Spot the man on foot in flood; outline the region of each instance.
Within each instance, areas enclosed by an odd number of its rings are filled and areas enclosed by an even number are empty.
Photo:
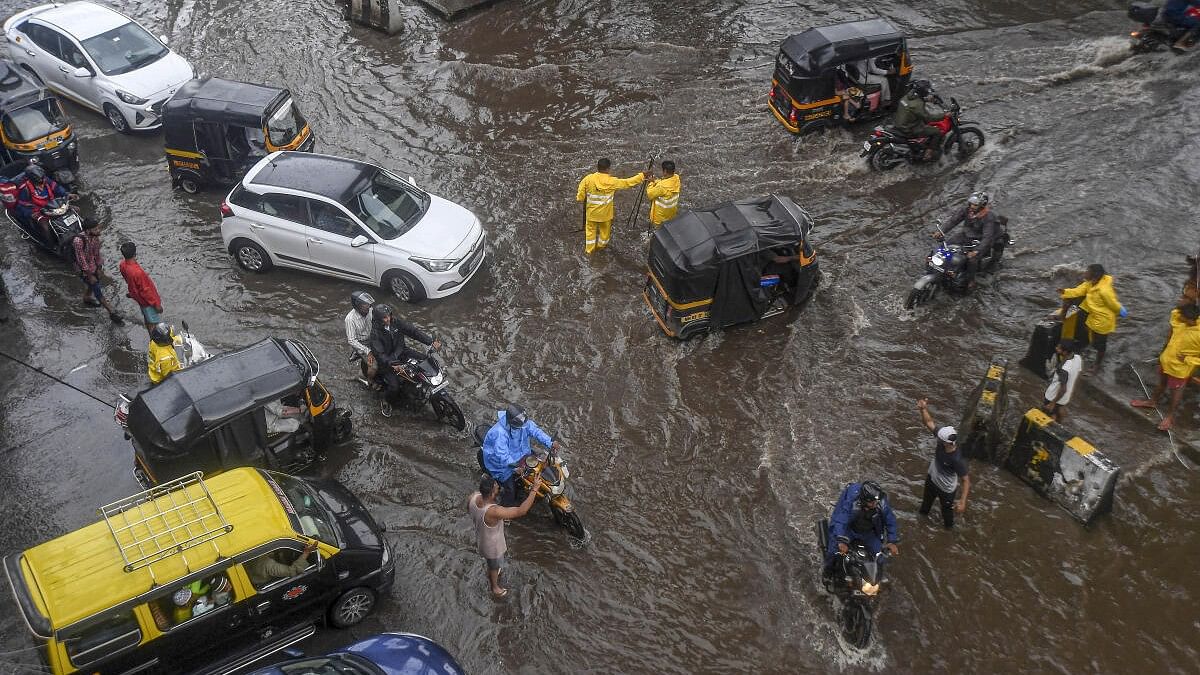
[[[91,307],[102,306],[108,311],[111,321],[121,326],[125,322],[103,296],[101,285],[102,281],[112,281],[104,272],[100,246],[101,223],[89,217],[82,220],[83,234],[74,236],[71,242],[73,249],[76,269],[85,286],[81,303]]]
[[[1096,361],[1085,373],[1096,373],[1101,366],[1106,352],[1108,334],[1115,331],[1118,316],[1124,318],[1128,313],[1118,299],[1113,286],[1113,277],[1107,273],[1101,264],[1092,264],[1086,269],[1083,282],[1076,287],[1059,289],[1060,296],[1065,302],[1081,298],[1078,308],[1086,313],[1085,324],[1087,328],[1089,344],[1096,349]]]
[[[540,475],[535,479],[531,489],[520,506],[508,507],[496,503],[501,488],[499,484],[491,475],[484,474],[481,478],[478,491],[471,494],[468,503],[468,512],[471,517],[476,536],[478,551],[485,559],[491,591],[496,598],[504,597],[509,591],[498,583],[507,549],[504,531],[506,521],[522,517],[528,513],[537,495],[542,482]]]
[[[661,163],[662,176],[648,182],[646,189],[646,197],[650,204],[649,220],[655,229],[659,228],[665,222],[677,216],[681,183],[679,175],[675,173],[675,163],[670,160],[666,160]]]
[[[611,237],[611,227],[615,212],[613,201],[615,192],[640,184],[644,179],[644,173],[639,173],[629,178],[621,179],[610,176],[611,161],[607,158],[600,158],[597,163],[597,171],[587,175],[580,181],[577,191],[576,202],[586,202],[585,229],[585,253],[589,255],[596,250],[606,248]]]
[[[1168,411],[1158,426],[1159,430],[1168,431],[1172,428],[1175,414],[1181,401],[1185,386],[1195,368],[1200,364],[1200,309],[1195,304],[1185,304],[1172,311],[1170,319],[1171,333],[1159,357],[1159,381],[1149,399],[1138,399],[1131,401],[1131,405],[1138,408],[1156,408],[1158,400],[1169,390],[1171,394]]]
[[[943,524],[948,530],[954,526],[955,512],[960,513],[965,511],[971,483],[966,459],[958,452],[956,443],[957,435],[955,428],[951,426],[938,427],[927,410],[927,399],[919,399],[917,403],[924,426],[936,436],[937,446],[925,480],[922,504],[919,510],[921,515],[929,515],[935,497],[940,502]],[[957,493],[961,486],[961,497]]]
[[[1056,362],[1054,371],[1051,376],[1051,381],[1045,392],[1042,410],[1060,423],[1065,417],[1065,408],[1070,401],[1082,369],[1082,359],[1076,352],[1075,342],[1071,340],[1062,340],[1056,347]]]

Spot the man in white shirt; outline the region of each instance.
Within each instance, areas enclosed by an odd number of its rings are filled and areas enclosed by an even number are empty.
[[[1056,348],[1056,366],[1050,378],[1050,383],[1045,393],[1045,399],[1042,410],[1060,423],[1065,417],[1065,409],[1071,398],[1082,368],[1082,359],[1076,352],[1076,346],[1074,340],[1061,340]]]
[[[348,343],[359,356],[365,365],[365,370],[364,374],[368,384],[373,384],[377,370],[377,365],[368,343],[371,330],[371,323],[370,312],[375,300],[370,294],[364,291],[356,291],[351,294],[352,310],[345,316],[345,328]]]

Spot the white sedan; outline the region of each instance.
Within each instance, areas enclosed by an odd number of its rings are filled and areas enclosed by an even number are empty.
[[[43,5],[17,13],[4,22],[3,29],[12,59],[52,90],[84,106],[103,113],[115,129],[121,132],[159,128],[162,106],[182,84],[193,78],[193,69],[187,61],[167,47],[165,37],[155,37],[137,22],[110,8],[89,2]]]

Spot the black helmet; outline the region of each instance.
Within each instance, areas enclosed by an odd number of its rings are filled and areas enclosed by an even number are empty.
[[[372,314],[375,321],[382,322],[384,318],[392,315],[392,309],[388,304],[381,303],[374,306],[372,310]]]
[[[880,501],[884,498],[885,494],[881,487],[875,481],[865,481],[861,484],[858,496],[858,500],[860,504],[866,504],[870,502],[876,502]]]
[[[923,79],[912,81],[911,90],[922,98],[928,97],[933,91],[933,87],[929,80]]]
[[[968,205],[975,206],[982,208],[987,206],[990,202],[990,197],[988,193],[981,191],[976,191],[971,194],[968,199]]]
[[[25,169],[25,173],[28,178],[36,182],[40,182],[46,178],[46,171],[40,166],[32,163]]]
[[[150,334],[151,339],[156,343],[162,346],[169,346],[173,344],[173,340],[171,336],[171,329],[169,325],[164,322],[159,322],[151,329]]]
[[[507,423],[510,429],[518,429],[524,426],[528,418],[525,409],[521,406],[511,402],[505,409]]]
[[[365,314],[375,302],[372,296],[368,293],[364,291],[353,291],[350,296],[352,305],[355,309],[362,309]]]

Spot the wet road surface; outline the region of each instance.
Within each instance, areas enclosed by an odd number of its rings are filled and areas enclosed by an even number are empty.
[[[301,338],[311,346],[339,403],[356,410],[356,436],[325,468],[361,495],[387,529],[401,561],[393,594],[372,618],[352,632],[323,631],[313,651],[386,629],[421,633],[440,641],[471,672],[942,672],[984,667],[995,672],[1188,672],[1196,668],[1197,592],[1188,578],[1200,540],[1189,514],[1200,507],[1195,476],[1174,459],[1167,440],[1096,390],[1124,399],[1142,395],[1129,363],[1149,379],[1189,251],[1200,239],[1192,208],[1200,167],[1194,143],[1200,85],[1195,56],[1126,56],[1123,2],[969,2],[881,3],[877,11],[909,33],[916,70],[959,99],[989,135],[986,149],[967,163],[871,175],[857,155],[866,128],[795,140],[765,110],[772,60],[780,40],[807,27],[869,16],[831,3],[694,2],[687,11],[629,2],[508,2],[449,25],[414,7],[400,36],[389,38],[346,23],[333,2],[116,2],[170,41],[199,71],[289,86],[319,137],[317,150],[378,161],[478,213],[489,230],[489,262],[467,288],[451,298],[401,310],[444,340],[455,394],[472,419],[490,418],[498,401],[519,400],[565,445],[589,542],[573,546],[542,509],[510,528],[509,600],[490,600],[464,508],[477,474],[469,439],[421,418],[380,418],[347,364],[342,322],[352,284],[300,273],[244,274],[221,249],[217,190],[192,197],[169,189],[160,135],[118,137],[99,116],[71,106],[90,206],[108,221],[104,249],[114,278],[120,241],[132,238],[164,297],[167,321],[186,319],[211,350],[226,351],[268,336]],[[1003,470],[973,461],[971,503],[954,533],[916,514],[931,447],[911,401],[927,395],[936,420],[954,423],[992,356],[1021,357],[1033,323],[1091,261],[1107,266],[1130,313],[1110,342],[1107,368],[1075,394],[1069,424],[1124,468],[1114,512],[1085,529]],[[772,191],[791,196],[812,211],[825,281],[806,312],[678,345],[662,336],[640,300],[641,226],[623,228],[633,193],[619,195],[614,246],[589,261],[583,258],[574,185],[600,154],[613,157],[620,176],[640,171],[650,155],[678,161],[686,208]],[[129,449],[104,405],[3,361],[0,552],[9,554],[93,520],[96,506],[135,491]],[[81,308],[75,276],[6,230],[3,235],[8,322],[0,328],[4,350],[109,401],[144,384],[144,331]],[[846,481],[880,479],[897,509],[904,542],[871,648],[859,653],[840,644],[833,600],[821,590],[811,522],[827,512]],[[927,253],[929,224],[975,189],[991,190],[1017,241],[1003,270],[971,296],[905,312],[901,304]],[[31,663],[19,619],[0,611],[0,673]],[[1011,414],[1039,403],[1044,384],[1013,367]],[[1193,399],[1178,423],[1184,437],[1200,427]]]

